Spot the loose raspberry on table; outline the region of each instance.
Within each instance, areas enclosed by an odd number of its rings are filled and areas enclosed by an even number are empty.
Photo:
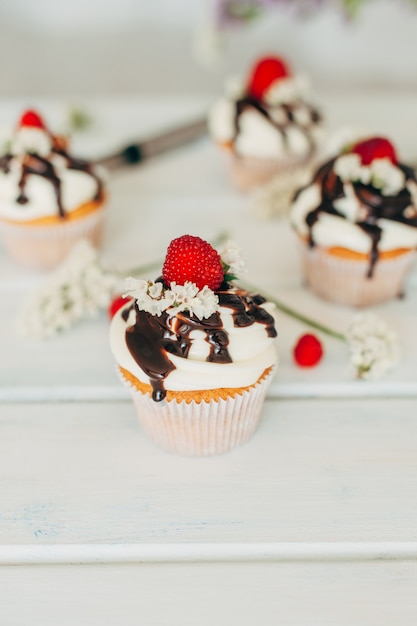
[[[351,148],[351,152],[360,156],[363,165],[369,165],[376,159],[388,158],[393,164],[399,163],[398,162],[396,151],[392,143],[387,139],[383,137],[373,137],[366,140],[358,142]]]
[[[189,281],[195,284],[200,290],[207,286],[214,291],[219,288],[224,278],[223,269],[220,256],[216,250],[207,242],[198,237],[189,235],[185,235],[173,240],[169,245],[162,271],[162,276],[164,280],[168,285],[172,282],[182,285]]]
[[[313,367],[319,363],[323,356],[323,348],[321,342],[312,334],[305,334],[300,337],[295,346],[293,352],[294,358],[297,364],[302,367]]]
[[[289,68],[285,62],[280,57],[264,57],[256,63],[251,72],[249,80],[248,90],[251,95],[259,99],[262,99],[266,91],[268,90],[272,83],[280,79],[287,78],[292,75]]]

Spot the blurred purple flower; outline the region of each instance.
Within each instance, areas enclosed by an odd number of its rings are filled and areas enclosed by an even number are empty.
[[[242,25],[248,22],[255,20],[266,12],[273,9],[284,9],[301,18],[314,15],[318,9],[325,5],[332,5],[341,11],[345,18],[351,18],[355,16],[359,10],[368,0],[214,0],[215,4],[215,17],[218,29]],[[408,0],[408,4],[417,7],[417,0]]]

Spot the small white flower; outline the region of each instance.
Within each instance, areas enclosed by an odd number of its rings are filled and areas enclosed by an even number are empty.
[[[290,103],[304,96],[308,88],[308,83],[305,77],[301,76],[294,76],[292,77],[282,78],[273,82],[265,94],[265,100],[269,105]]]
[[[160,316],[165,311],[171,317],[183,311],[187,311],[200,319],[210,317],[218,308],[218,298],[216,294],[206,286],[201,290],[193,283],[188,281],[183,285],[178,285],[172,281],[169,289],[164,289],[162,283],[154,283],[150,281],[134,279],[130,277],[125,282],[125,294],[136,299],[137,305],[140,310],[144,310],[152,315]]]
[[[184,285],[180,286],[172,282],[170,285],[171,291],[174,295],[174,299],[173,306],[167,312],[171,317],[182,311],[188,311],[191,315],[195,315],[199,319],[210,317],[214,312],[218,310],[218,296],[210,289],[206,285],[200,291],[194,283],[187,281]]]
[[[127,277],[125,280],[125,291],[124,296],[130,296],[134,298],[141,297],[142,295],[147,293],[149,286],[149,281],[142,279],[136,279],[132,277]]]
[[[125,281],[125,296],[130,296],[136,299],[137,304],[140,310],[144,310],[154,315],[160,316],[165,309],[172,304],[172,299],[167,297],[167,294],[163,292],[163,285],[160,283],[155,283],[151,281],[129,277]]]
[[[162,283],[158,282],[154,283],[149,286],[149,294],[151,298],[159,298],[162,294],[163,287]]]
[[[354,317],[352,324],[348,330],[347,337],[350,353],[350,363],[356,378],[376,380],[380,378],[397,364],[399,357],[398,341],[396,334],[387,327],[385,323],[372,313],[360,313]]]
[[[117,289],[118,280],[116,276],[103,270],[99,264],[97,252],[88,241],[83,240],[76,244],[66,259],[49,277],[46,283],[32,293],[24,305],[18,318],[17,329],[20,334],[34,338],[45,338],[70,327],[80,320],[86,317],[94,317],[102,310],[108,306]]]
[[[370,167],[372,184],[377,188],[381,189],[383,195],[397,195],[401,189],[404,188],[405,180],[404,172],[393,164],[389,159],[384,158],[382,159],[376,159],[372,162]]]
[[[363,166],[359,155],[355,154],[345,154],[336,159],[334,166],[334,171],[342,180],[359,181],[365,184],[369,184],[371,180],[371,172],[369,167]]]
[[[217,295],[206,285],[197,295],[194,299],[193,304],[193,314],[201,320],[201,319],[209,317],[219,309],[219,299]]]
[[[360,155],[353,154],[345,154],[336,159],[334,166],[335,173],[344,181],[359,181],[366,185],[371,183],[375,188],[380,189],[383,195],[395,195],[404,187],[405,181],[405,176],[402,170],[396,166],[388,158],[376,159],[369,165],[365,166],[361,163]]]
[[[241,254],[241,249],[233,240],[228,240],[225,244],[223,248],[220,253],[221,258],[224,264],[228,266],[227,273],[235,275],[247,271],[246,265],[244,260]]]

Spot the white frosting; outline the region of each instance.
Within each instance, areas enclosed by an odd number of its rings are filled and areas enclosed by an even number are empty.
[[[304,157],[310,153],[311,149],[310,136],[314,144],[318,143],[321,139],[322,132],[319,124],[312,121],[309,109],[303,101],[294,99],[294,94],[300,91],[293,79],[285,79],[280,81],[268,91],[266,105],[269,114],[275,123],[285,126],[284,132],[276,127],[255,108],[248,106],[239,117],[239,133],[235,140],[236,97],[229,95],[218,100],[211,109],[208,120],[210,134],[216,142],[223,143],[234,141],[234,149],[237,155],[251,157],[273,159],[281,159],[289,156]],[[293,121],[288,120],[287,114],[281,103],[291,102],[293,114]],[[280,88],[287,96],[278,98],[277,93],[281,93]]]
[[[19,155],[26,153],[35,153],[45,157],[49,155],[52,145],[51,138],[45,130],[33,127],[22,127],[17,130],[12,137],[11,146],[11,150],[12,154]]]
[[[261,158],[275,158],[285,155],[286,149],[283,135],[276,129],[271,124],[268,120],[257,111],[248,109],[241,114],[239,121],[240,131],[235,142],[235,152],[240,155]]]
[[[29,202],[22,204],[16,202],[20,192],[18,185],[21,175],[22,168],[20,156],[15,156],[10,163],[10,170],[7,174],[0,170],[0,217],[11,220],[24,222],[48,216],[56,216],[58,212],[57,201],[54,187],[50,180],[38,175],[28,174],[24,192]],[[60,155],[51,155],[48,160],[53,164],[55,171],[61,182],[61,192],[62,204],[65,212],[70,213],[84,203],[92,200],[97,192],[97,182],[92,176],[82,171],[68,169],[65,164],[65,160]]]
[[[210,133],[215,141],[222,142],[227,142],[232,141],[235,133],[234,127],[235,109],[235,105],[234,101],[226,98],[220,98],[213,106],[208,119],[208,124]]]
[[[165,390],[184,391],[245,387],[255,383],[265,370],[275,364],[277,359],[275,343],[275,339],[268,337],[264,324],[255,323],[250,326],[238,328],[234,326],[230,308],[220,307],[219,311],[224,328],[229,336],[228,350],[233,362],[225,364],[206,362],[210,349],[204,331],[193,331],[190,335],[191,345],[187,359],[170,354],[169,358],[176,367],[164,380]],[[126,344],[125,337],[126,328],[134,323],[135,315],[132,311],[127,322],[123,321],[122,312],[129,304],[113,316],[110,328],[110,345],[117,364],[127,370],[143,383],[150,384],[149,378],[133,358]],[[263,307],[273,314],[274,305],[266,302]]]
[[[360,218],[361,204],[355,195],[350,181],[344,181],[345,198],[335,200],[334,205],[345,217],[341,217],[324,212],[320,213],[312,228],[312,236],[315,244],[325,247],[343,247],[360,253],[367,254],[371,251],[372,240],[355,222]],[[417,248],[417,228],[412,226],[388,219],[379,219],[376,223],[382,230],[382,235],[378,245],[378,251],[384,251],[405,248]],[[306,222],[306,216],[320,205],[322,199],[320,184],[314,183],[300,192],[291,209],[290,220],[296,231],[303,237],[308,237],[309,231]]]

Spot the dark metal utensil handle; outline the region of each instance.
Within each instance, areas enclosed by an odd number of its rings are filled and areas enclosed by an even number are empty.
[[[140,142],[128,145],[113,154],[97,160],[96,163],[112,170],[131,164],[137,164],[150,158],[179,147],[204,135],[207,133],[207,121],[205,117],[172,129]]]

